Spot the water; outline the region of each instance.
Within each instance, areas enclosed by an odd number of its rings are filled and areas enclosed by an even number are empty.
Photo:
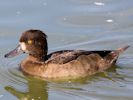
[[[83,100],[133,100],[133,73],[133,46],[133,19],[133,0],[20,0],[2,0],[0,4],[0,60],[0,100],[18,100],[16,99],[25,100]],[[35,29],[40,29],[46,32],[48,36],[49,52],[64,49],[77,49],[94,50],[111,49],[115,49],[119,47],[127,45],[127,44],[132,46],[120,56],[117,62],[117,66],[110,69],[102,73],[93,76],[89,76],[82,79],[73,80],[69,80],[65,82],[60,82],[42,81],[38,79],[34,79],[31,77],[27,77],[22,74],[18,69],[18,65],[21,61],[27,55],[20,55],[14,58],[8,59],[3,58],[4,54],[13,49],[17,44],[20,36],[22,32],[30,28]]]

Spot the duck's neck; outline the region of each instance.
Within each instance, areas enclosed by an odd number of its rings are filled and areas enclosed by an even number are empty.
[[[33,60],[40,61],[46,61],[47,59],[47,55],[29,55],[29,57],[33,59]]]
[[[38,50],[37,52],[36,52],[29,54],[29,57],[35,58],[36,60],[41,61],[46,61],[47,59],[47,51],[48,53],[47,45],[45,49]]]

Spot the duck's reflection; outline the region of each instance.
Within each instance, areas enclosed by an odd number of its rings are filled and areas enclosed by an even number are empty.
[[[8,86],[5,87],[6,90],[15,96],[20,100],[48,100],[47,84],[45,81],[35,80],[28,80],[28,84],[27,82],[28,86],[28,88],[27,92],[22,92],[15,89],[14,87]]]
[[[20,100],[48,100],[48,82],[46,82],[46,81],[33,78],[29,77],[31,78],[28,77],[26,80],[28,81],[27,86],[28,84],[28,88],[26,92],[18,91],[20,90],[15,89],[15,87],[7,86],[5,88],[6,90],[15,96]],[[117,66],[115,66],[111,67],[107,72],[102,72],[97,74],[93,76],[90,76],[83,78],[72,80],[71,81],[72,83],[70,84],[75,84],[75,82],[81,84],[90,84],[88,83],[94,80],[98,78],[97,77],[103,78],[107,78],[108,80],[112,80],[114,83],[116,79],[116,82],[118,78],[119,79],[123,80],[123,77],[117,73],[116,68],[119,66],[115,67]],[[61,88],[63,89],[67,88],[69,89],[73,89],[75,90],[80,88],[73,85],[75,87],[70,88],[72,87],[68,87],[69,81],[68,82],[67,80],[68,84],[65,83]],[[63,84],[62,81],[61,83]],[[56,86],[59,87],[61,86]],[[111,77],[110,75],[111,73]],[[63,87],[65,88],[62,88]]]

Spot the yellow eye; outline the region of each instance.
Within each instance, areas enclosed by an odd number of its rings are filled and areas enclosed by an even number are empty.
[[[33,43],[33,41],[32,40],[28,40],[28,43],[29,45]]]

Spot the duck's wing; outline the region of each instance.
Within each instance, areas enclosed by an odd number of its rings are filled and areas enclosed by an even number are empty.
[[[46,63],[50,62],[51,63],[56,63],[63,64],[76,59],[77,58],[82,55],[99,54],[97,55],[101,55],[99,56],[104,57],[111,52],[111,50],[97,51],[92,51],[78,50],[64,50],[60,51],[54,52],[48,55],[48,61],[47,59]]]

